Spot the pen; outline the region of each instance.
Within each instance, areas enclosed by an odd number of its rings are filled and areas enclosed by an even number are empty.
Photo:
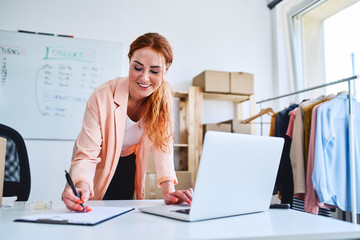
[[[39,32],[36,34],[43,35],[54,36],[54,34],[53,33],[49,33]]]
[[[59,34],[56,36],[61,37],[75,38],[71,35],[67,35]]]
[[[36,32],[32,31],[21,30],[17,30],[19,31],[17,32],[24,33],[36,34]]]
[[[76,189],[70,176],[68,172],[65,169],[65,176],[68,184],[69,184],[73,191],[76,196],[80,199],[80,197]],[[83,207],[83,211],[86,211],[84,206],[83,203],[79,204]]]

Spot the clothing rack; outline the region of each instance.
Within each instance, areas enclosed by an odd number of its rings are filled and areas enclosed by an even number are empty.
[[[306,92],[336,84],[342,83],[344,82],[348,82],[348,87],[349,109],[349,142],[350,164],[350,176],[351,182],[350,180],[351,194],[351,209],[352,222],[357,225],[357,220],[356,197],[356,185],[355,174],[356,176],[355,167],[355,155],[354,148],[353,123],[352,100],[351,81],[354,80],[359,79],[360,77],[359,75],[355,75],[348,78],[342,79],[324,84],[308,88],[298,91],[263,100],[255,102],[260,105],[260,109],[262,109],[262,103],[275,100],[286,97]],[[262,124],[261,126],[261,133],[262,131]]]

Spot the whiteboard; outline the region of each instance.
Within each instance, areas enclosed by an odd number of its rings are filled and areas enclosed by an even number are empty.
[[[0,90],[0,123],[7,125],[15,129],[26,139],[46,139],[75,140],[80,130],[87,100],[90,95],[97,86],[106,81],[120,76],[122,53],[122,43],[116,42],[90,40],[6,31],[0,31],[0,65],[1,69]]]

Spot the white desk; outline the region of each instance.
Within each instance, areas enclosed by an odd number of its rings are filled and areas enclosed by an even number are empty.
[[[321,216],[314,215],[291,210],[276,210],[272,209],[266,212],[212,220],[189,223],[151,215],[139,212],[137,209],[144,206],[156,206],[164,203],[160,200],[141,200],[136,201],[92,201],[87,204],[93,206],[130,206],[136,209],[131,212],[120,216],[95,226],[81,226],[15,222],[12,221],[20,216],[39,213],[42,211],[36,210],[30,211],[24,209],[24,203],[16,202],[14,208],[0,208],[0,239],[6,240],[37,239],[55,240],[59,239],[64,240],[83,240],[94,239],[99,240],[122,239],[250,239],[360,239],[360,226],[346,222]],[[60,201],[51,208],[56,209],[65,207]]]

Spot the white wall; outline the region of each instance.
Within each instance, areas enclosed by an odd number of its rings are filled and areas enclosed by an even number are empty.
[[[120,41],[124,43],[123,66],[121,75],[127,75],[128,69],[126,53],[129,45],[137,36],[150,31],[158,32],[167,37],[173,47],[175,59],[167,78],[174,89],[185,91],[192,82],[193,77],[204,70],[242,71],[253,73],[255,77],[255,93],[258,100],[273,96],[273,82],[271,38],[271,22],[270,11],[266,6],[266,0],[155,0],[149,1],[134,0],[130,1],[120,0],[64,0],[60,1],[34,0],[0,0],[0,29],[7,30],[28,30],[73,35],[78,38]],[[59,200],[65,182],[64,169],[68,169],[71,158],[73,141],[62,141],[26,140],[30,161],[32,176],[32,185],[30,200]],[[205,123],[216,122],[232,118],[232,105],[228,102],[221,102],[205,101],[204,106],[203,119]],[[220,114],[216,109],[224,109]],[[20,105],[16,111],[21,111]]]

